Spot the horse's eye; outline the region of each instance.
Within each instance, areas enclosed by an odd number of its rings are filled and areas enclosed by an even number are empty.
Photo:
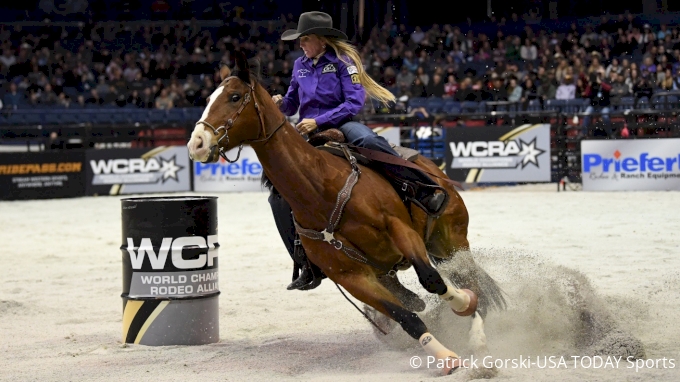
[[[240,99],[240,95],[238,94],[233,94],[231,98],[232,102],[238,102]]]

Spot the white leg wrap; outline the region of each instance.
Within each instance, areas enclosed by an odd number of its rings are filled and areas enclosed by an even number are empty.
[[[458,289],[448,286],[447,292],[439,297],[446,301],[454,311],[458,312],[462,312],[466,310],[469,306],[470,302],[470,298],[467,294],[462,292]]]
[[[472,321],[471,328],[469,334],[470,335],[469,342],[471,349],[477,354],[483,353],[488,351],[484,329],[484,324],[483,320],[479,314],[476,314]]]
[[[443,346],[436,338],[428,332],[426,332],[420,337],[419,342],[427,354],[436,358],[437,359],[456,358],[460,358],[457,354]]]

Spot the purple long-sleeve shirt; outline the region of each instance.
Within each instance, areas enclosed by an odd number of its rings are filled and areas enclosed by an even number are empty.
[[[303,56],[297,59],[294,64],[290,86],[280,105],[280,110],[287,115],[294,115],[299,109],[300,119],[309,118],[314,119],[319,127],[337,126],[341,122],[345,121],[357,114],[363,107],[366,95],[365,90],[360,82],[357,67],[353,65],[348,66],[337,57],[334,51],[330,50],[320,57],[316,65],[313,65],[313,60]],[[351,62],[348,58],[344,60]]]

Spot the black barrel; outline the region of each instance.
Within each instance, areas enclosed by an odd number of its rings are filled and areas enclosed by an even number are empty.
[[[218,282],[217,197],[146,197],[122,199],[122,218],[123,302],[123,343],[130,343],[155,346],[176,345],[200,345],[219,341],[218,299],[219,293]]]

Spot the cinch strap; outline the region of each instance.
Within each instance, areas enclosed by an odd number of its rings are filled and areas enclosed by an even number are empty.
[[[361,252],[351,247],[346,246],[343,242],[334,237],[334,232],[338,225],[345,207],[350,198],[352,189],[358,181],[361,172],[357,164],[357,160],[348,149],[346,145],[341,145],[343,152],[350,163],[352,170],[343,187],[339,192],[327,226],[323,231],[317,231],[301,227],[293,216],[293,221],[297,232],[301,236],[314,240],[319,240],[324,241],[332,245],[335,249],[340,250],[344,253],[351,259],[371,266],[386,273],[391,274],[395,272],[393,269],[384,267],[370,260]]]

